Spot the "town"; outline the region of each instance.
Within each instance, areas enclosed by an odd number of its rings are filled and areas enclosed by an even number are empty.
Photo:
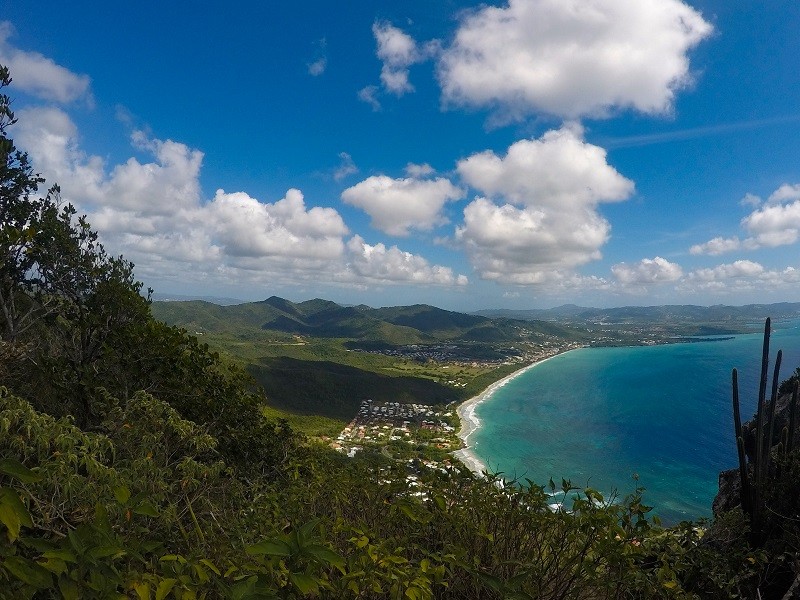
[[[454,402],[444,407],[394,402],[381,403],[368,399],[362,401],[357,415],[331,443],[331,447],[351,457],[364,450],[378,451],[387,458],[405,461],[416,461],[430,468],[443,468],[452,463],[449,453],[461,447],[461,442],[457,435],[457,419]]]

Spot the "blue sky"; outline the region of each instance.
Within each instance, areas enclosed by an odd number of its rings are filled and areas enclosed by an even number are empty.
[[[11,90],[19,122],[10,133],[50,183],[60,183],[63,197],[89,216],[109,251],[134,261],[138,278],[162,294],[213,295],[252,300],[278,295],[297,300],[319,297],[377,306],[425,302],[452,309],[549,307],[568,302],[595,306],[680,303],[701,304],[800,301],[800,60],[800,4],[795,1],[533,0],[487,3],[446,1],[250,2],[177,4],[117,3],[108,5],[0,0],[0,62],[12,68]]]

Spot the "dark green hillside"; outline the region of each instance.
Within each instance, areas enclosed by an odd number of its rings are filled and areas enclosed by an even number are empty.
[[[711,306],[684,305],[636,306],[609,308],[594,308],[566,305],[550,309],[514,310],[480,310],[476,314],[488,317],[502,317],[526,320],[545,320],[574,323],[637,324],[641,325],[666,324],[674,326],[689,325],[706,326],[713,323],[717,333],[733,333],[745,330],[755,330],[751,323],[757,323],[770,315],[776,319],[788,319],[800,317],[800,303],[756,304],[740,306],[715,305]]]
[[[316,299],[296,304],[274,296],[264,301],[227,306],[219,306],[200,301],[180,302],[153,302],[153,314],[168,323],[202,333],[240,334],[255,327],[265,330],[292,335],[312,336],[322,338],[347,338],[380,340],[397,344],[424,343],[435,341],[432,337],[416,329],[377,318],[359,308],[345,307],[329,301]]]
[[[296,303],[274,296],[264,301],[228,306],[217,306],[204,302],[153,302],[153,314],[168,323],[204,333],[226,333],[235,334],[254,327],[286,334],[330,338],[380,341],[390,344],[426,344],[450,340],[488,342],[507,342],[552,337],[573,341],[591,341],[586,332],[544,321],[517,320],[509,318],[491,318],[449,311],[426,305],[380,308],[376,309],[365,306],[346,307],[327,300],[317,299]]]
[[[229,359],[245,367],[265,390],[271,406],[293,413],[351,419],[363,399],[431,404],[459,400],[479,391],[475,381],[483,386],[524,364],[526,352],[535,352],[534,342],[581,338],[581,334],[555,324],[491,319],[447,311],[426,305],[373,309],[365,306],[347,307],[321,299],[297,303],[273,296],[265,301],[217,308],[202,302],[153,303],[153,314],[170,324],[203,334],[203,340],[224,351]]]
[[[248,366],[248,370],[263,388],[272,406],[295,413],[324,416],[349,420],[355,415],[362,400],[368,399],[383,402],[442,404],[463,399],[459,390],[423,378],[407,376],[390,376],[328,361],[305,361],[284,357],[264,359],[260,364]]]
[[[461,334],[463,330],[486,324],[490,319],[467,314],[449,311],[426,305],[415,305],[411,306],[371,309],[361,309],[366,313],[394,324],[410,327],[440,338]]]

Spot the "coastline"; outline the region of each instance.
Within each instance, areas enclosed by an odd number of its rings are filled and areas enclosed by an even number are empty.
[[[493,383],[477,395],[463,402],[457,407],[456,412],[460,422],[459,430],[457,434],[464,444],[463,448],[452,452],[453,456],[458,459],[470,470],[477,475],[482,476],[489,468],[475,455],[468,441],[470,436],[481,427],[480,420],[475,413],[477,406],[491,398],[494,392],[516,378],[537,366],[559,355],[578,348],[572,348],[531,363]]]

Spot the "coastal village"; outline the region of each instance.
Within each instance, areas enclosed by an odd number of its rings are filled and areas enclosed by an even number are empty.
[[[460,409],[479,401],[496,386],[497,382],[477,396],[458,406],[454,403],[442,406],[395,402],[377,402],[371,399],[362,400],[358,412],[352,420],[330,444],[332,448],[351,457],[366,450],[379,452],[387,458],[414,463],[432,469],[445,470],[453,464],[453,454],[464,446],[460,433],[464,435],[461,419],[465,417]],[[532,365],[571,349],[582,347],[578,342],[559,345],[544,345],[521,352],[517,355],[500,363],[489,361],[485,364],[472,361],[469,366],[497,367],[511,364]],[[465,383],[449,378],[445,383],[461,388]],[[439,369],[448,369],[463,363],[440,364]],[[427,360],[436,360],[428,355]],[[520,372],[515,371],[509,378]]]
[[[333,448],[352,457],[366,448],[377,449],[388,458],[407,461],[416,460],[430,468],[441,468],[450,464],[448,453],[461,447],[461,443],[456,433],[458,420],[454,403],[441,407],[393,402],[379,403],[367,398],[361,403],[358,413],[331,444]]]

